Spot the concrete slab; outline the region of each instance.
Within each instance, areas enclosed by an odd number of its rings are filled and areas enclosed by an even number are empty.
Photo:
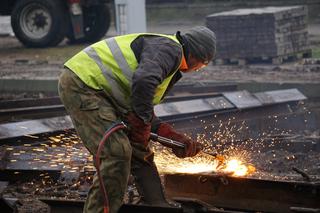
[[[49,132],[56,131],[60,129],[68,129],[73,127],[71,120],[69,116],[65,116],[61,117],[58,117],[46,119],[42,119],[34,120],[19,122],[8,123],[0,125],[0,139],[8,138],[12,138],[22,136],[22,135],[29,136],[29,134],[39,134],[45,132]]]
[[[239,109],[251,108],[255,107],[262,106],[262,103],[252,94],[245,90],[243,91],[229,92],[223,93],[224,96]]]
[[[158,116],[168,116],[178,114],[185,114],[201,112],[208,111],[221,110],[230,109],[234,108],[234,105],[227,100],[226,98],[222,97],[213,97],[211,98],[207,98],[191,100],[173,102],[169,103],[165,103],[155,106],[155,111]]]
[[[14,36],[13,29],[12,31],[11,25],[10,16],[0,16],[0,36]]]
[[[278,90],[263,92],[255,93],[254,96],[258,98],[260,102],[264,104],[281,103],[294,101],[298,101],[307,99],[307,97],[302,94],[299,90],[295,89],[289,89],[285,90]]]

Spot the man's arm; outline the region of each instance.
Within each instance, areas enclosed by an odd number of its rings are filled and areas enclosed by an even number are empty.
[[[156,88],[169,75],[173,71],[177,69],[180,64],[181,58],[183,54],[181,48],[177,43],[170,39],[162,37],[155,36],[143,37],[143,48],[141,52],[139,64],[137,69],[133,76],[131,101],[132,99],[132,108],[135,113],[145,122],[150,122],[153,116],[153,100]]]

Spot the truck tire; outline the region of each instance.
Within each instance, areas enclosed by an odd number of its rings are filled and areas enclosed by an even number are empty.
[[[27,47],[39,47],[54,46],[61,42],[65,36],[67,28],[66,19],[67,10],[62,4],[60,0],[21,0],[16,3],[12,12],[11,19],[11,24],[16,37]]]
[[[109,28],[110,24],[110,20],[111,18],[109,8],[107,5],[103,4],[104,5],[95,5],[88,7],[82,7],[83,11],[84,31],[84,37],[76,40],[72,31],[69,31],[67,38],[69,39],[70,43],[82,43],[89,42],[89,43],[98,41],[100,39],[105,35]],[[70,30],[73,27],[69,27]]]

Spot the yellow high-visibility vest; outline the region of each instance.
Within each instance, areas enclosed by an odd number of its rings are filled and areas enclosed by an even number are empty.
[[[115,101],[123,107],[127,109],[131,109],[130,97],[131,93],[132,77],[138,66],[138,63],[134,53],[130,45],[138,36],[145,35],[155,35],[169,38],[178,43],[182,50],[182,47],[177,39],[174,35],[153,34],[142,33],[138,34],[131,34],[109,38],[98,42],[84,49],[67,61],[64,65],[72,71],[88,86],[96,90],[103,90],[108,94],[112,96]],[[156,89],[153,101],[154,106],[155,105],[160,103],[167,88],[172,78],[179,68],[177,70],[173,70],[172,74],[166,78],[164,80]]]

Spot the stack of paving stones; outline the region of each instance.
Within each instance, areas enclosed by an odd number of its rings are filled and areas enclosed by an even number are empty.
[[[311,56],[311,51],[309,46],[307,26],[307,7],[303,6],[295,6],[291,7],[271,7],[247,9],[241,9],[213,14],[206,17],[206,25],[215,32],[217,37],[217,61],[225,61],[243,63],[260,60],[273,62],[274,64],[279,63],[291,57],[296,58],[301,54],[303,58]]]

